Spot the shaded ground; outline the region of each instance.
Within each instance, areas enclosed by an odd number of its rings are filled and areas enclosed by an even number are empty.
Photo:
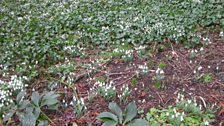
[[[166,48],[162,51],[155,50],[149,58],[149,60],[139,59],[136,55],[131,64],[137,65],[147,63],[151,71],[145,76],[141,76],[137,80],[137,90],[134,89],[132,85],[132,79],[136,68],[132,65],[123,62],[118,59],[112,61],[105,65],[106,69],[110,73],[114,73],[108,78],[115,82],[116,89],[121,89],[120,88],[123,84],[127,84],[132,90],[130,97],[129,96],[128,101],[137,101],[138,107],[143,109],[145,113],[152,107],[163,108],[175,104],[176,97],[179,92],[183,94],[187,97],[192,99],[195,97],[200,104],[204,107],[213,105],[219,108],[218,112],[216,113],[216,117],[215,121],[213,125],[224,125],[224,56],[224,44],[219,37],[215,34],[211,34],[212,39],[212,43],[208,46],[204,46],[203,50],[198,49],[198,54],[194,59],[189,58],[191,54],[187,49],[185,49],[181,46],[176,45],[172,44],[173,48]],[[87,90],[93,86],[87,82],[85,78],[81,78],[75,85],[77,90],[81,97],[85,97],[85,103],[87,103],[87,112],[80,118],[75,120],[76,123],[80,125],[85,125],[89,124],[98,125],[102,124],[94,119],[99,113],[104,111],[108,111],[108,101],[105,101],[102,97],[98,96],[95,97],[92,103],[88,102],[87,94]],[[154,75],[159,63],[162,63],[166,64],[165,71],[165,79],[162,83],[162,88],[160,89],[155,88],[153,79]],[[203,78],[205,74],[210,74],[212,77],[212,81],[204,83]],[[105,74],[101,72],[97,72],[94,77],[104,76]],[[199,79],[195,79],[197,73]],[[118,97],[115,102],[119,103]],[[123,104],[119,104],[123,107],[126,106]],[[117,93],[120,94],[121,92],[117,90]],[[198,70],[201,65],[202,69]],[[195,70],[196,74],[194,73]]]
[[[188,98],[196,98],[198,103],[202,104],[203,108],[214,105],[215,107],[219,108],[216,114],[214,125],[224,125],[224,53],[224,43],[217,34],[212,34],[210,35],[212,43],[207,46],[204,43],[203,49],[197,48],[198,53],[192,58],[190,49],[186,49],[181,46],[169,43],[170,47],[166,46],[163,50],[158,49],[160,45],[152,45],[153,51],[147,53],[147,59],[140,59],[134,51],[134,60],[130,63],[126,63],[119,59],[111,59],[103,65],[105,67],[92,74],[91,78],[96,78],[105,77],[105,71],[109,72],[109,81],[113,81],[117,90],[117,94],[121,94],[120,88],[125,84],[132,90],[130,97],[128,97],[126,104],[121,104],[118,98],[116,97],[115,101],[124,109],[127,103],[134,100],[140,109],[144,110],[145,114],[153,107],[162,109],[175,104],[177,93],[182,93]],[[104,100],[100,95],[96,95],[91,103],[88,100],[88,96],[87,91],[94,86],[95,80],[87,81],[89,78],[82,76],[74,85],[77,91],[78,95],[84,99],[87,108],[83,116],[76,118],[72,108],[68,107],[60,109],[56,112],[46,112],[56,125],[61,126],[67,124],[72,125],[74,122],[80,126],[84,126],[91,124],[94,126],[100,126],[102,123],[96,120],[96,116],[103,111],[108,111],[108,107],[109,101]],[[154,78],[156,69],[161,62],[166,65],[164,72],[165,78],[162,82],[161,89],[156,89]],[[145,62],[150,69],[148,75],[136,75],[137,66],[145,64]],[[32,88],[41,91],[41,89],[46,87],[48,83],[43,77],[33,84]],[[87,59],[81,59],[78,57],[74,59],[74,62],[91,63],[91,55],[96,55],[97,50],[93,50],[89,52]],[[73,93],[71,89],[66,89],[66,96],[66,100],[71,101]],[[207,74],[211,75],[212,79],[208,82],[204,82],[204,76]],[[136,89],[133,87],[132,82],[133,77],[137,79]],[[65,91],[62,87],[57,89],[58,92],[65,93]],[[83,72],[81,70],[76,73],[81,76]],[[65,95],[60,98],[62,100]],[[200,66],[202,69],[198,70]],[[195,78],[197,75],[198,79]]]

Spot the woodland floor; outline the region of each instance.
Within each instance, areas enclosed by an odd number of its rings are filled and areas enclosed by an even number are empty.
[[[217,34],[210,34],[212,43],[208,46],[204,47],[204,50],[194,59],[190,62],[189,56],[190,52],[180,45],[172,44],[172,48],[165,48],[161,51],[155,49],[156,45],[152,45],[152,48],[155,48],[154,52],[149,56],[149,60],[139,59],[136,55],[131,63],[137,65],[147,63],[151,71],[145,76],[141,76],[137,81],[137,89],[136,92],[132,85],[132,79],[135,75],[135,67],[130,67],[130,63],[126,63],[118,59],[109,60],[108,62],[104,64],[104,71],[109,71],[110,74],[109,79],[115,82],[116,89],[118,89],[126,83],[132,91],[127,103],[134,100],[140,109],[147,113],[149,109],[153,107],[162,109],[175,104],[176,97],[179,92],[190,98],[196,98],[198,102],[202,104],[202,106],[215,104],[215,106],[219,108],[216,114],[214,125],[224,125],[224,43]],[[94,99],[91,103],[88,102],[87,91],[93,86],[87,81],[87,77],[82,77],[74,84],[80,97],[84,98],[87,108],[85,114],[80,118],[73,118],[72,110],[70,108],[62,109],[54,113],[49,113],[49,117],[58,125],[63,125],[66,123],[76,122],[80,126],[84,126],[88,124],[92,124],[95,126],[101,125],[101,123],[94,118],[101,112],[108,111],[108,102],[98,95]],[[164,70],[165,76],[161,89],[155,88],[154,83],[152,79],[155,75],[156,66],[161,62],[167,65]],[[203,83],[205,82],[195,80],[195,76],[194,72],[199,66],[203,66],[201,70],[197,72],[202,76],[206,73],[210,73],[212,77],[212,81],[208,83]],[[86,63],[90,62],[91,56],[90,54],[86,59],[75,58],[73,62],[81,62]],[[105,76],[105,72],[99,71],[94,73],[92,77],[98,78]],[[93,50],[88,52],[94,56],[98,50]],[[67,89],[68,97],[71,90]],[[115,102],[119,103],[119,99],[117,97]],[[39,85],[44,82],[38,81]],[[120,104],[123,109],[125,105]],[[79,70],[77,74],[81,74]],[[117,90],[117,94],[121,93]],[[66,99],[71,99],[71,96]],[[141,102],[145,99],[145,102]]]

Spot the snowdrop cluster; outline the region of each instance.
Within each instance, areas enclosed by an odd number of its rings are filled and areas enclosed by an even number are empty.
[[[167,116],[170,116],[171,118],[171,120],[179,121],[180,123],[184,121],[184,117],[185,115],[184,110],[182,113],[178,112],[176,108],[173,108],[173,110],[172,114],[168,113],[167,112]]]
[[[69,105],[73,106],[75,108],[75,112],[77,115],[79,117],[83,115],[85,110],[87,109],[85,105],[84,100],[83,98],[77,99],[74,95],[73,98]]]
[[[123,85],[120,89],[120,92],[121,90],[122,94],[118,95],[119,100],[120,98],[120,102],[126,102],[127,101],[127,97],[130,96],[131,91],[128,86],[129,85]]]
[[[65,46],[63,49],[64,51],[70,54],[77,55],[84,54],[84,51],[86,48],[76,46],[72,45],[70,46]],[[66,35],[64,35],[60,37],[64,38],[62,39],[66,39]]]
[[[141,45],[137,47],[135,47],[135,51],[136,50],[138,55],[140,56],[138,57],[142,57],[142,55],[144,55],[146,47],[147,46],[143,46]]]
[[[172,110],[171,112],[167,112],[166,115],[169,119],[171,123],[176,125],[185,124],[185,119],[187,122],[187,118],[190,116],[194,116],[200,118],[201,118],[203,114],[202,109],[200,104],[198,105],[195,98],[193,100],[187,99],[181,94],[179,92],[176,100],[176,106],[172,108]],[[209,125],[209,121],[207,120],[203,120],[202,124],[206,125],[205,126]]]
[[[104,82],[96,81],[95,85],[98,87],[98,92],[101,96],[107,100],[111,100],[115,98],[116,94],[116,89],[114,85],[113,87],[113,82],[112,81],[108,84]]]
[[[92,87],[87,91],[88,97],[89,102],[93,102],[94,98],[97,94],[97,90],[96,92],[97,88],[97,87],[94,86]],[[94,78],[94,80],[95,80],[95,79]]]
[[[140,71],[140,73],[143,73],[144,75],[148,73],[149,71],[149,67],[148,69],[147,63],[144,63],[144,65],[139,65],[138,68]]]
[[[0,109],[5,106],[9,105],[13,102],[12,97],[14,94],[15,93],[19,92],[29,85],[23,83],[23,80],[25,80],[28,78],[24,76],[25,77],[18,77],[17,75],[13,75],[13,77],[12,75],[10,81],[4,81],[0,80]]]
[[[121,56],[122,59],[126,62],[131,61],[133,58],[133,50],[131,49],[128,50],[116,48],[116,49],[113,50],[113,53],[116,55]]]
[[[189,99],[185,99],[184,95],[180,94],[178,94],[176,101],[176,105],[178,109],[181,109],[185,111],[185,112],[192,113],[196,115],[198,115],[202,114],[201,109],[202,111],[202,106],[201,104],[197,104],[197,102],[195,98],[194,97],[193,101]]]

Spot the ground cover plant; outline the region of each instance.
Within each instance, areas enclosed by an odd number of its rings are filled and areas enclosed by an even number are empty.
[[[50,0],[33,1],[25,0],[12,1],[8,0],[1,0],[0,5],[0,104],[0,125],[53,125],[73,125],[84,126],[91,125],[95,126],[104,125],[153,125],[223,125],[224,115],[224,33],[224,3],[220,1],[200,0],[97,0],[93,1],[81,0],[58,1]],[[110,118],[101,113],[109,112],[108,107],[113,112],[109,114]],[[134,115],[127,121],[123,122],[128,115]],[[127,110],[119,114],[117,110]],[[116,105],[116,110],[110,107]],[[130,109],[135,111],[128,113]],[[136,120],[132,122],[134,116]],[[144,120],[142,124],[140,120]]]

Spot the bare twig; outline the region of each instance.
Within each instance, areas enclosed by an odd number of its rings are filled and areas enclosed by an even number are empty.
[[[116,86],[122,85],[123,84],[130,80],[138,74],[136,73],[134,74],[129,78],[120,83],[115,85]]]

